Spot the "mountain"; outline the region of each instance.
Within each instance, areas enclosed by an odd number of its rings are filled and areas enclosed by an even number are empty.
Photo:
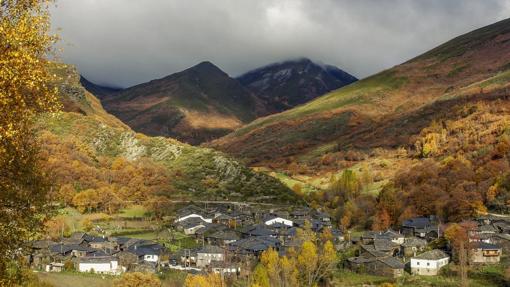
[[[441,107],[469,100],[473,95],[477,99],[491,93],[506,84],[510,66],[510,20],[505,20],[458,37],[414,59],[334,91],[305,104],[284,112],[258,119],[228,135],[214,142],[210,146],[220,149],[238,157],[247,159],[251,162],[273,161],[298,155],[302,156],[306,154],[311,158],[317,158],[326,153],[348,148],[393,147],[401,145],[413,144],[413,136],[429,123],[431,119]]]
[[[319,65],[306,58],[301,59],[271,64],[251,71],[237,78],[243,85],[255,93],[257,96],[265,101],[268,108],[271,112],[280,112],[305,103],[328,92],[355,82],[357,79],[353,76],[331,65]]]
[[[121,88],[117,88],[102,86],[96,84],[91,82],[82,76],[80,78],[80,84],[89,92],[101,100],[114,94],[117,93],[122,90]]]
[[[54,84],[59,88],[65,111],[55,115],[44,115],[37,120],[37,131],[38,139],[41,143],[41,156],[45,170],[53,175],[56,189],[63,191],[59,197],[72,199],[73,194],[89,189],[96,190],[106,194],[113,192],[115,200],[134,202],[142,202],[158,196],[173,199],[218,199],[291,202],[297,200],[292,192],[277,180],[264,174],[255,172],[227,156],[211,149],[194,147],[169,138],[147,136],[133,131],[117,118],[105,111],[99,101],[80,84],[80,76],[74,66],[59,64],[54,66],[54,72],[61,79]]]
[[[198,144],[224,135],[255,119],[259,113],[264,113],[264,108],[256,96],[238,82],[210,62],[203,62],[197,65],[178,73],[122,90],[111,97],[104,98],[103,103],[106,110],[116,116],[136,131],[147,135],[171,137],[192,144]]]
[[[414,216],[437,215],[442,222],[458,222],[490,212],[510,213],[510,91],[510,18],[455,38],[411,60],[332,92],[305,104],[284,112],[259,119],[208,145],[231,154],[280,179],[297,192],[301,192],[311,206],[324,207],[345,228],[369,228],[384,230]]]

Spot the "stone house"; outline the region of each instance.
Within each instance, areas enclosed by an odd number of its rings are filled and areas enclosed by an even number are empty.
[[[401,246],[401,255],[407,258],[409,258],[415,256],[419,253],[423,251],[427,245],[427,241],[425,239],[421,239],[416,237],[409,237],[411,238],[406,238],[404,242]]]
[[[418,217],[405,220],[402,224],[401,228],[401,232],[406,236],[413,236],[430,240],[434,239],[439,237],[439,226],[437,220],[433,215],[429,217]]]
[[[404,273],[404,263],[394,257],[379,257],[381,258],[359,256],[361,257],[357,257],[349,258],[348,261],[349,268],[354,271],[373,275],[389,277],[396,278],[402,276]]]
[[[478,242],[474,244],[471,250],[470,256],[470,260],[472,263],[485,264],[495,264],[499,263],[502,253],[502,248],[499,246],[494,244],[490,244],[482,242]]]
[[[209,245],[204,246],[204,247],[197,251],[197,253],[196,266],[200,268],[209,266],[213,261],[224,261],[225,259],[225,254],[226,250],[217,246]]]

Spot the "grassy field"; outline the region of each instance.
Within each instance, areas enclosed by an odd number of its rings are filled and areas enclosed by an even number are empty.
[[[430,286],[441,287],[455,287],[459,286],[459,278],[455,271],[445,272],[440,276],[418,276],[407,274],[402,277],[396,279],[392,278],[382,277],[365,274],[356,273],[346,270],[339,270],[334,275],[333,282],[334,286],[352,286],[379,285],[383,283],[391,283],[396,286],[407,287],[426,287]],[[469,286],[474,287],[486,287],[509,286],[510,284],[505,279],[504,275],[506,263],[506,259],[501,265],[493,265],[477,267],[472,267],[469,273]],[[452,270],[456,270],[456,266],[452,264],[448,267]]]
[[[55,287],[112,287],[115,279],[120,278],[118,277],[92,274],[68,273],[45,273],[41,272],[37,274],[40,280],[44,282],[49,283]],[[170,271],[157,275],[160,277],[163,287],[178,287],[182,286],[187,275],[186,273],[177,271]]]
[[[56,287],[108,287],[113,286],[114,277],[89,274],[67,273],[41,273],[43,272],[37,274],[41,281],[49,283]]]

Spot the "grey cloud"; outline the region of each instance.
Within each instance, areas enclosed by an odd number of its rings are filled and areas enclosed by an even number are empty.
[[[304,56],[325,63],[335,65],[359,77],[364,77],[407,60],[453,37],[507,17],[510,11],[510,0],[385,0],[338,0],[256,0],[57,0],[57,6],[52,10],[53,27],[61,29],[63,53],[62,58],[65,62],[77,65],[84,76],[97,83],[124,87],[167,75],[184,69],[204,60],[210,60],[231,75],[238,75],[250,69],[276,61]]]

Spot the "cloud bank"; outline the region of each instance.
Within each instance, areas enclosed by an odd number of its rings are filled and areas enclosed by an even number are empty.
[[[463,33],[508,17],[510,10],[510,0],[430,0],[426,1],[394,0],[278,0],[79,0],[57,0],[57,6],[52,9],[52,24],[62,37],[62,61],[77,65],[82,74],[94,82],[107,85],[125,87],[177,72],[205,60],[211,61],[231,75],[236,76],[249,70],[272,62],[301,57],[308,57],[316,61],[337,66],[361,78],[398,64]]]

